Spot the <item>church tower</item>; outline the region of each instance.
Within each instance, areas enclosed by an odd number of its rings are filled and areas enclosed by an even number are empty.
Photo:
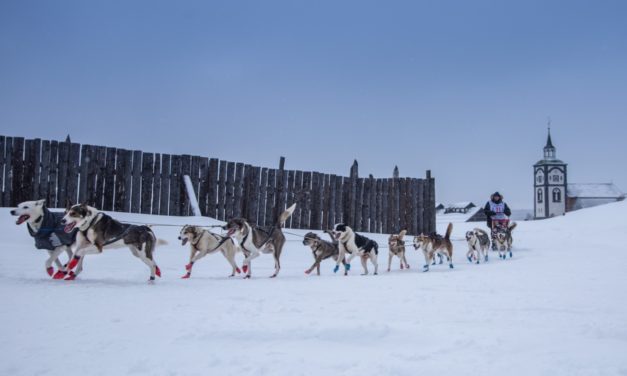
[[[544,148],[544,158],[534,165],[534,218],[541,219],[565,214],[566,210],[567,165],[567,164],[556,158],[556,149],[552,142],[550,130],[550,120],[549,122],[548,135],[546,144]]]

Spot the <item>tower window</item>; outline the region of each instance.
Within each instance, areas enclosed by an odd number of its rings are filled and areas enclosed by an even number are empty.
[[[553,202],[558,202],[558,203],[562,201],[562,194],[560,189],[556,188],[552,191],[553,198]]]
[[[538,189],[537,192],[537,201],[538,203],[542,203],[543,201],[543,193],[542,189]]]

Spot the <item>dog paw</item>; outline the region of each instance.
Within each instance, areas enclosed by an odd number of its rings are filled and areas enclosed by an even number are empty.
[[[75,273],[71,271],[68,276],[68,277],[64,279],[67,281],[71,281],[76,279],[76,275]]]
[[[191,273],[187,273],[180,278],[182,279],[189,279],[191,277]]]
[[[246,273],[247,273],[249,268],[248,265],[243,265],[242,268],[243,272]]]
[[[334,273],[337,273],[339,269],[339,265],[336,265],[333,270]]]
[[[54,269],[53,267],[50,267],[46,268],[46,271],[48,275],[52,277],[54,273]]]
[[[161,271],[159,267],[157,266],[155,266],[155,273],[160,279],[161,277]]]
[[[237,274],[241,274],[241,270],[239,267],[237,268],[236,269]]]
[[[191,263],[188,263],[185,267],[186,270],[189,271],[192,269],[193,265],[193,263],[189,262]]]

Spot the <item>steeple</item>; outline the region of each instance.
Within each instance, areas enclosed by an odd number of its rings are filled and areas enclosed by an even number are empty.
[[[544,148],[544,159],[551,160],[556,158],[556,149],[553,144],[552,142],[550,130],[551,128],[551,120],[549,117],[548,124],[548,134],[546,146]]]

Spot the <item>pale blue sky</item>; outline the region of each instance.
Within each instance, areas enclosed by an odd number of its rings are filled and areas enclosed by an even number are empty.
[[[570,182],[614,182],[627,191],[627,179],[624,164],[627,159],[627,2],[621,1],[160,1],[0,1],[0,134],[62,139],[70,132],[74,141],[162,152],[195,154],[275,167],[281,154],[287,158],[287,168],[346,174],[353,159],[359,159],[361,175],[389,176],[396,164],[403,175],[420,177],[430,168],[437,180],[437,200],[446,202],[472,200],[481,201],[498,188],[514,208],[532,208],[532,164],[542,156],[548,114],[553,118],[553,138],[559,157],[569,163]]]

